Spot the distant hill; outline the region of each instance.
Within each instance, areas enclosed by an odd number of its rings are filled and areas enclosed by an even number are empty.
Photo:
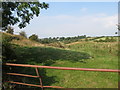
[[[34,41],[31,41],[31,40],[19,35],[10,34],[8,33],[0,32],[1,33],[0,35],[2,35],[2,39],[8,39],[9,37],[10,42],[13,44],[24,46],[30,46],[28,47],[36,46],[34,47],[42,46],[53,47],[62,48],[66,48],[66,45],[73,44],[75,44],[84,42],[88,41],[87,42],[89,41],[90,42],[114,42],[118,41],[118,36],[108,36],[94,37],[86,37],[86,35],[83,36],[67,37],[66,38],[64,37],[51,38],[39,39],[39,40],[38,42]]]

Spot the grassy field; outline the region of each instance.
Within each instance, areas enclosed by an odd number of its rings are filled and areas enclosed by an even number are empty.
[[[69,67],[87,68],[91,68],[112,69],[118,69],[118,58],[117,54],[118,50],[117,42],[111,42],[113,43],[108,42],[104,43],[88,42],[81,42],[77,43],[74,43],[66,45],[67,48],[66,49],[62,49],[49,47],[29,47],[25,46],[17,47],[14,49],[18,57],[17,56],[18,60],[17,63],[28,64],[43,65],[50,66]],[[46,85],[55,86],[59,86],[67,88],[117,88],[118,86],[118,75],[117,73],[105,72],[100,72],[80,71],[63,70],[45,69],[39,69],[43,80],[43,84]],[[28,69],[21,69],[17,72],[21,71],[23,73],[35,74],[35,70],[31,68],[26,68]],[[27,81],[33,83],[38,83],[38,81],[36,80],[25,78],[24,79],[25,83]]]
[[[40,44],[41,43],[31,41],[20,36],[10,36],[16,38],[14,41],[14,38],[11,42],[12,44],[16,44],[13,49],[17,56],[16,63],[23,64],[41,65],[50,66],[69,67],[83,68],[87,68],[106,69],[118,69],[118,42],[100,42],[88,41],[82,40],[84,41],[75,42],[67,44],[63,44],[64,48],[56,48],[59,47],[59,43],[57,46],[57,42],[47,46],[48,45]],[[118,86],[118,75],[117,73],[105,72],[98,72],[84,71],[64,70],[44,69],[40,68],[39,71],[43,81],[43,85],[58,86],[64,87],[67,88],[117,88]],[[15,70],[11,70],[15,72],[22,73],[36,75],[35,70],[32,68],[24,68],[18,67],[16,68],[12,68]],[[39,83],[38,79],[29,78],[21,77],[22,78],[13,77],[15,81],[21,81],[22,79],[22,82],[30,83],[39,84]],[[18,41],[17,39],[18,37],[19,39]]]

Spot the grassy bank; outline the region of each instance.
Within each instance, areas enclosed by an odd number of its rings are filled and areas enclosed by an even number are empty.
[[[69,50],[55,48],[41,47],[17,47],[15,50],[16,53],[18,57],[18,61],[17,63],[29,64],[42,65],[50,66],[69,67],[88,68],[92,68],[111,69],[118,69],[118,65],[117,48],[117,43],[103,43],[87,42],[83,42],[81,43],[74,44],[70,45],[70,43],[68,46]],[[80,71],[61,70],[47,69],[40,69],[40,74],[42,75],[43,83],[44,85],[59,86],[67,88],[117,88],[118,86],[118,75],[117,73],[103,72],[98,72]],[[29,69],[25,69],[21,72],[24,73],[35,74],[33,69]],[[29,82],[29,79],[25,79],[25,80]],[[37,81],[33,82],[36,83]],[[29,70],[30,70],[32,71],[30,72]]]
[[[84,41],[76,42],[68,44],[66,44],[64,48],[52,47],[55,46],[59,46],[57,45],[53,45],[53,43],[49,46],[44,45],[37,42],[30,41],[30,40],[19,37],[14,36],[15,38],[16,39],[10,38],[12,39],[11,43],[14,44],[16,44],[13,49],[17,57],[16,62],[16,63],[23,64],[41,65],[50,66],[69,67],[83,68],[87,68],[106,69],[118,69],[118,43],[116,42],[102,42]],[[42,77],[43,81],[43,85],[58,86],[59,86],[67,88],[117,88],[118,86],[118,75],[117,73],[105,72],[98,72],[82,71],[62,70],[46,69],[42,69],[40,68],[39,70],[40,74]],[[16,68],[12,68],[15,70],[11,70],[14,72],[36,75],[35,70],[32,68],[28,68],[18,67]],[[19,77],[13,77],[15,81],[20,81],[28,83],[40,84],[39,83],[38,79],[27,78],[23,77],[17,78]]]

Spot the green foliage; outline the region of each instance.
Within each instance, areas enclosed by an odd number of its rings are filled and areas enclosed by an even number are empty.
[[[10,61],[8,62],[12,62],[16,59],[16,55],[13,50],[14,47],[15,46],[10,43],[14,38],[15,40],[15,37],[13,37],[10,35],[8,35],[4,33],[2,33],[2,57],[3,63],[7,62]]]
[[[6,82],[6,81],[10,81],[11,80],[10,76],[6,75],[7,72],[13,72],[12,69],[12,67],[8,66],[4,66],[4,63],[15,63],[16,61],[16,56],[17,58],[16,54],[13,49],[13,45],[12,45],[8,42],[7,44],[6,42],[4,43],[3,41],[2,46],[2,64],[3,62],[2,71],[2,77],[3,75],[2,80],[2,86],[3,90],[7,90],[6,89],[8,90],[13,87],[12,86],[11,84]]]
[[[38,35],[34,34],[30,36],[29,39],[33,41],[38,41]]]
[[[13,33],[14,31],[12,27],[9,26],[7,29],[6,33],[14,34]]]
[[[2,62],[3,64],[6,63],[10,63],[8,62],[15,63],[16,61],[16,57],[17,59],[16,53],[14,51],[15,46],[10,43],[13,39],[14,38],[10,35],[4,33],[0,33],[2,34]],[[9,67],[6,67],[3,65],[2,70],[3,71],[2,74],[4,77],[2,79],[2,85],[4,89],[12,87],[12,86],[6,83],[5,81],[10,80],[9,75],[8,77],[5,73],[8,71],[12,71],[11,68],[12,67],[7,66]]]
[[[101,42],[113,42],[117,41],[117,38],[113,36],[107,37],[109,36],[92,37],[86,37],[86,35],[84,35],[82,36],[68,37],[56,37],[50,38],[52,37],[47,38],[39,39],[39,42],[44,44],[48,44],[52,43],[61,42],[65,44],[71,43],[74,42],[78,42],[83,40],[84,41],[88,41]],[[104,40],[104,38],[105,38],[105,39]]]
[[[11,63],[15,62],[16,56],[16,55],[13,49],[14,48],[13,45],[12,45],[9,43],[4,43],[3,41],[2,46],[2,62],[4,63],[13,62]]]
[[[19,29],[20,28],[22,28],[26,27],[27,24],[29,24],[31,19],[33,19],[34,16],[38,16],[40,12],[40,8],[41,9],[45,8],[46,9],[48,8],[48,4],[47,4],[43,2],[44,3],[36,2],[2,2],[2,22],[3,20],[2,24],[3,30],[6,30],[8,26],[9,26],[13,25],[18,24]]]
[[[27,38],[26,32],[25,31],[21,31],[20,33],[19,31],[19,35],[24,37]]]
[[[39,39],[39,42],[45,44],[47,44],[57,42],[62,42],[66,44],[73,42],[76,42],[80,40],[81,39],[87,38],[86,37],[86,35],[83,35],[83,36],[69,37],[56,37],[50,38],[52,37],[41,39]]]
[[[19,29],[20,28],[23,28],[27,26],[28,23],[29,25],[31,18],[32,20],[34,16],[38,16],[40,12],[40,8],[41,9],[45,8],[46,9],[48,8],[48,4],[47,4],[43,2],[44,3],[34,2],[2,2],[2,7],[1,6],[0,8],[2,8],[2,26],[2,30],[6,31],[7,27],[13,25],[18,24]],[[9,42],[12,41],[13,37],[11,36],[5,36],[3,37],[2,46],[2,57],[3,63],[10,62],[12,62],[13,63],[16,58],[16,54],[14,52],[13,45]],[[11,80],[8,75],[7,77],[6,74],[4,74],[6,71],[6,67],[3,67],[3,84],[2,82],[3,88],[4,89],[6,90],[6,88],[8,89],[7,87],[11,88],[10,87],[12,86],[5,83],[7,82],[4,82],[4,81]],[[26,36],[25,32],[21,32],[20,35],[26,38]],[[12,31],[9,27],[7,33],[9,33],[13,34],[13,29]],[[12,71],[9,66],[7,69],[8,71]],[[14,39],[18,39],[20,38],[16,38]],[[14,78],[11,79],[13,80]],[[18,77],[17,79],[19,79]]]

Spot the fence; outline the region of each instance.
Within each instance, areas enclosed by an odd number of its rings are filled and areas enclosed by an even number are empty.
[[[43,86],[42,81],[42,79],[40,75],[39,74],[38,68],[43,68],[52,69],[67,70],[72,70],[87,71],[91,71],[106,72],[112,72],[119,73],[120,76],[120,70],[108,69],[99,69],[85,68],[76,68],[64,67],[60,67],[46,66],[31,65],[22,64],[18,64],[6,63],[4,65],[10,66],[14,66],[27,67],[31,67],[35,68],[35,69],[37,76],[23,74],[13,73],[5,73],[8,75],[15,75],[28,77],[39,78],[40,85],[29,84],[25,83],[18,82],[8,81],[6,82],[17,84],[25,85],[38,87],[43,88],[41,89],[43,90],[44,87],[45,88],[62,88],[64,87],[54,86]]]

